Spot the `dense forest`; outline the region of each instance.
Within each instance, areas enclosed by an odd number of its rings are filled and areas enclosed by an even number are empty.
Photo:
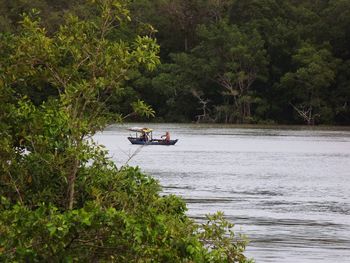
[[[299,124],[332,124],[345,125],[350,123],[350,2],[346,0],[161,0],[135,0],[128,3],[132,19],[130,23],[121,27],[114,35],[115,39],[131,39],[136,34],[156,38],[159,45],[161,65],[151,72],[141,69],[135,70],[128,78],[127,84],[122,96],[118,95],[111,98],[109,108],[111,112],[128,112],[130,103],[141,98],[156,111],[156,121],[179,122],[260,123]],[[56,31],[68,12],[74,13],[80,17],[87,18],[96,12],[82,0],[60,1],[37,0],[33,1],[18,1],[2,0],[0,4],[0,27],[2,32],[16,32],[23,13],[35,9],[40,10],[41,23],[51,35]],[[41,90],[33,88],[27,93],[36,101],[40,101],[51,95],[49,89]]]

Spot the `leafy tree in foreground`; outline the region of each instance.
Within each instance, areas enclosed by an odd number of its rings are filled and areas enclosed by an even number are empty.
[[[246,242],[240,238],[234,240],[232,236],[225,235],[232,227],[220,213],[212,217],[202,226],[196,224],[185,215],[186,207],[182,200],[174,196],[160,197],[160,187],[157,181],[143,174],[136,168],[124,167],[118,169],[113,162],[108,159],[106,150],[92,141],[91,136],[106,126],[113,118],[107,110],[106,104],[111,96],[123,96],[125,82],[135,68],[142,67],[152,71],[158,63],[158,45],[150,37],[138,37],[132,42],[113,40],[118,27],[130,19],[124,1],[116,0],[94,1],[97,15],[83,21],[71,15],[55,34],[48,36],[44,28],[40,28],[40,22],[26,15],[22,22],[22,30],[16,35],[1,35],[0,101],[0,262],[22,261],[35,262],[89,261],[114,262],[248,262],[243,254]],[[47,97],[35,103],[23,87],[51,88],[57,90],[57,96]],[[150,116],[154,114],[153,110],[141,101],[135,101],[132,106],[133,112]],[[118,119],[126,117],[119,114]]]

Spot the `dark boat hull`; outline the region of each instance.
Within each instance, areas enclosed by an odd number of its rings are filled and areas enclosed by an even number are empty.
[[[175,145],[178,140],[179,139],[167,141],[165,140],[159,140],[155,139],[147,141],[143,140],[139,138],[132,137],[128,137],[128,139],[132,144],[141,145]]]

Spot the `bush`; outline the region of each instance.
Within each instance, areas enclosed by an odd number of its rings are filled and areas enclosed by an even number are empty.
[[[207,224],[199,225],[185,215],[186,205],[181,199],[175,196],[160,196],[160,188],[158,182],[150,177],[145,175],[137,168],[128,167],[119,171],[114,168],[106,169],[96,177],[91,174],[91,178],[85,187],[85,201],[80,200],[81,207],[71,210],[61,210],[51,203],[40,203],[35,207],[29,208],[25,205],[17,204],[11,204],[7,198],[2,197],[0,217],[0,261],[5,262],[21,261],[34,262],[60,262],[64,261],[109,262],[249,262],[243,254],[246,244],[245,240],[235,241],[231,229],[233,225],[224,220],[222,212],[209,217]],[[94,172],[93,164],[88,170]],[[232,236],[225,236],[230,232]]]

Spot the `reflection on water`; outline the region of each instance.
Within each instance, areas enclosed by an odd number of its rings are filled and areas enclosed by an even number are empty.
[[[156,130],[155,136],[160,135],[167,130],[171,132],[172,137],[180,139],[176,146],[148,146],[142,147],[130,144],[126,138],[129,134],[125,126],[112,126],[95,138],[108,148],[112,157],[118,165],[123,165],[136,150],[141,150],[128,164],[140,166],[145,171],[160,180],[166,194],[178,194],[186,200],[189,209],[188,214],[199,221],[203,219],[205,214],[221,210],[236,225],[236,229],[247,235],[251,241],[248,250],[248,255],[255,258],[257,262],[350,262],[350,131],[267,129],[255,129],[219,126],[173,125],[159,124],[150,126]]]

